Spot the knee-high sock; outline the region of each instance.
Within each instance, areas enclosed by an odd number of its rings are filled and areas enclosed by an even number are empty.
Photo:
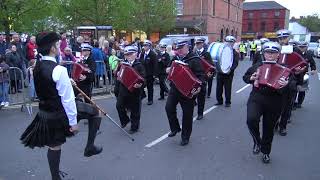
[[[59,168],[61,153],[61,149],[59,150],[54,150],[48,149],[47,156],[49,165],[52,178],[52,180],[61,180],[59,173]]]

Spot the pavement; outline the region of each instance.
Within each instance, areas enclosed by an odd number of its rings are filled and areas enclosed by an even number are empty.
[[[213,91],[210,99],[206,99],[206,114],[203,120],[194,122],[193,130],[189,145],[180,147],[180,134],[172,138],[167,138],[166,134],[169,132],[169,126],[165,111],[165,101],[158,101],[159,87],[155,85],[154,104],[150,106],[146,105],[147,101],[143,100],[140,131],[134,135],[134,143],[105,117],[101,125],[101,134],[97,136],[96,143],[104,148],[102,154],[88,158],[82,156],[87,137],[87,126],[83,122],[79,123],[80,131],[75,137],[68,139],[62,150],[61,170],[65,171],[77,180],[320,180],[320,155],[319,110],[320,74],[311,77],[309,90],[302,108],[293,112],[292,123],[288,125],[288,135],[284,137],[275,134],[271,155],[271,163],[266,165],[261,162],[261,155],[252,155],[253,142],[246,125],[246,104],[251,88],[242,81],[242,76],[251,63],[246,60],[239,64],[234,77],[231,108],[219,107],[214,106],[215,102],[215,82],[213,86]],[[47,150],[37,148],[33,150],[23,147],[18,139],[32,119],[26,112],[21,112],[19,108],[11,108],[0,111],[0,140],[2,144],[0,151],[0,180],[50,180],[50,174],[46,157]],[[111,95],[96,97],[96,101],[117,123],[119,121],[115,105],[116,99]],[[180,106],[178,106],[178,115],[181,120],[181,113]],[[197,115],[197,107],[193,115]],[[37,111],[36,105],[33,113]],[[315,62],[320,63],[319,58]]]

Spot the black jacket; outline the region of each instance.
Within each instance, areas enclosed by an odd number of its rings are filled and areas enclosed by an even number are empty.
[[[252,65],[257,64],[255,63],[260,62],[261,63],[262,62],[264,58],[262,52],[263,51],[257,51],[254,56],[253,60]]]
[[[150,49],[150,51],[148,55],[144,58],[145,52],[145,51],[142,52],[140,56],[140,61],[141,61],[145,68],[146,74],[146,78],[154,76],[158,75],[157,74],[157,56],[155,52],[154,51]]]
[[[15,67],[20,69],[21,71],[21,73],[19,70],[11,69],[9,71],[10,76],[10,80],[21,80],[22,77],[20,76],[24,74],[20,74],[23,73],[23,66],[24,62],[19,53],[17,52],[13,52],[6,54],[6,63],[11,67]]]
[[[80,81],[83,82],[90,83],[94,82],[95,78],[96,64],[92,57],[92,54],[90,54],[88,58],[83,60],[83,63],[86,64],[91,71],[91,72],[86,73],[83,75],[86,75],[86,79],[84,81]]]
[[[168,53],[166,52],[163,54],[159,54],[158,57],[158,75],[165,75],[166,73],[166,68],[169,67],[170,61],[170,57]]]
[[[252,93],[259,93],[265,95],[282,95],[287,89],[290,84],[288,84],[288,85],[278,90],[271,88],[267,86],[260,85],[258,88],[253,86],[252,89]],[[243,81],[248,84],[252,84],[255,82],[249,79],[255,71],[256,72],[259,67],[264,63],[261,62],[257,62],[249,68],[246,72],[243,77]],[[290,83],[290,80],[289,81]]]
[[[124,96],[122,97],[129,96],[135,96],[140,97],[143,89],[144,85],[140,88],[137,89],[132,92],[129,91],[120,81],[116,80],[114,91],[114,92],[117,97],[120,96]],[[139,73],[144,79],[146,74],[145,72],[145,69],[143,65],[139,60],[135,60],[132,65],[132,67],[137,71],[135,72]]]
[[[303,78],[305,74],[306,74],[309,69],[309,66],[311,70],[316,70],[316,64],[313,57],[313,52],[311,51],[310,50],[305,52],[306,53],[301,52],[298,48],[294,48],[294,51],[298,53],[305,59],[308,64],[305,72],[304,72],[300,74],[295,75],[295,76],[297,80],[297,85],[302,85],[303,83]]]

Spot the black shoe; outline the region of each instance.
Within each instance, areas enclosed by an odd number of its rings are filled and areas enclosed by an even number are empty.
[[[59,172],[59,179],[64,180],[74,180],[74,178],[71,178],[70,175],[69,176],[66,172],[60,171]]]
[[[260,145],[254,144],[253,149],[253,154],[259,154],[260,152]]]
[[[187,145],[189,142],[189,140],[187,139],[182,139],[180,145],[183,146]]]
[[[227,103],[226,105],[225,103],[225,107],[231,107],[231,104]]]
[[[138,132],[138,129],[130,129],[128,133],[130,134],[134,134],[134,133]]]
[[[216,105],[223,105],[223,103],[218,102],[216,103],[214,104]]]
[[[84,156],[87,157],[88,157],[99,154],[103,151],[103,148],[102,147],[94,146],[90,147],[92,148],[86,148],[84,152]]]
[[[198,115],[196,119],[199,120],[203,119],[204,116],[201,114],[202,115]]]
[[[179,128],[179,130],[171,132],[168,134],[168,137],[173,137],[182,130],[180,130]]]
[[[194,101],[194,106],[197,106],[198,105],[197,101]]]
[[[153,103],[153,101],[148,101],[147,105],[152,105]]]
[[[287,134],[287,130],[285,129],[280,129],[279,131],[279,135],[284,136],[288,135]]]
[[[267,164],[270,163],[270,158],[269,154],[263,154],[262,159],[263,163]]]
[[[207,98],[210,98],[210,95],[208,95]]]
[[[297,108],[302,108],[302,105],[301,104],[297,104],[296,107]]]
[[[159,100],[164,100],[165,98],[164,97],[160,97],[160,98],[157,99]]]
[[[130,121],[125,122],[127,123],[121,124],[121,128],[125,128],[129,122]]]

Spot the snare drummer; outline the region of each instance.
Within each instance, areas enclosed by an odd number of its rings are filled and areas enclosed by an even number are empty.
[[[185,146],[189,143],[189,139],[191,135],[192,129],[193,120],[194,102],[195,98],[190,99],[182,95],[177,89],[173,83],[170,83],[170,88],[165,108],[169,122],[171,132],[168,135],[168,137],[174,137],[177,133],[181,131],[180,125],[177,116],[177,104],[180,103],[182,110],[182,125],[181,142],[181,146]],[[188,41],[184,40],[178,40],[175,48],[177,56],[174,60],[179,60],[183,62],[188,64],[192,72],[196,75],[198,79],[204,82],[205,78],[204,72],[200,62],[199,56],[195,55],[194,53],[189,51]]]
[[[307,49],[308,47],[308,43],[304,41],[299,41],[301,42],[296,42],[297,46],[297,48],[294,48],[294,51],[298,53],[303,57],[304,57],[311,69],[311,75],[317,74],[316,73],[316,64],[314,60],[312,51],[308,51]],[[298,75],[298,81],[297,83],[298,87],[297,102],[295,102],[295,107],[300,109],[303,102],[305,97],[305,93],[307,89],[307,87],[303,88],[304,82],[304,76],[306,75],[309,68],[308,66],[305,71],[302,73]]]
[[[247,104],[247,125],[252,136],[254,143],[253,150],[253,154],[259,154],[261,150],[262,154],[263,152],[262,161],[265,163],[270,163],[270,158],[271,146],[274,134],[274,128],[277,121],[281,113],[281,108],[283,92],[284,87],[278,90],[265,86],[259,85],[258,87],[253,86],[252,90],[249,97]],[[264,57],[266,61],[271,61],[275,62],[278,58],[280,53],[280,45],[275,42],[266,42],[262,48]],[[243,78],[244,81],[249,84],[255,84],[254,82],[258,79],[257,68],[263,64],[262,62],[258,62],[248,69]],[[262,138],[260,137],[259,124],[261,116],[263,121],[263,133]],[[288,80],[282,79],[278,82],[285,87],[288,83]]]
[[[208,75],[210,76],[205,76],[206,78],[206,80],[202,85],[200,93],[198,95],[197,99],[198,109],[198,113],[197,120],[199,120],[203,119],[203,113],[205,105],[205,100],[207,84],[208,81],[208,94],[207,96],[209,99],[211,92],[213,78],[213,74]],[[208,50],[204,48],[205,38],[196,38],[195,43],[196,44],[195,49],[195,54],[196,54],[201,58],[202,58],[211,64],[213,64],[213,61],[211,56],[209,52],[206,51]]]
[[[118,81],[117,80],[115,89],[117,89],[115,93],[117,97],[116,107],[117,109],[122,128],[125,128],[128,123],[131,122],[131,127],[129,133],[131,134],[136,133],[139,129],[140,125],[141,103],[141,97],[143,89],[144,84],[135,84],[133,87],[137,89],[132,92],[131,92],[122,84]],[[145,69],[142,63],[138,60],[137,59],[138,48],[134,46],[126,46],[124,50],[124,55],[125,59],[124,62],[126,62],[130,64],[136,71],[138,73],[143,77],[145,77]],[[130,118],[129,118],[127,114],[127,110],[131,111]]]
[[[226,107],[230,107],[231,105],[231,97],[232,83],[234,74],[234,70],[237,68],[239,59],[239,55],[235,49],[233,49],[234,44],[236,40],[235,37],[231,36],[226,36],[225,41],[233,50],[233,63],[230,69],[229,73],[218,72],[217,75],[217,80],[216,95],[217,103],[214,105],[222,105],[223,103],[223,98],[222,96],[223,92],[223,88],[225,91],[225,105]],[[229,59],[221,59],[221,61],[229,61]]]

